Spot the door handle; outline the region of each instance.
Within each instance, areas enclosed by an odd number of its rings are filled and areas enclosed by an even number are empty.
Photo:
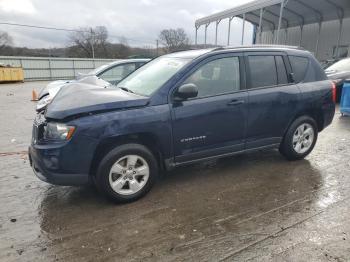
[[[229,102],[226,104],[229,106],[234,106],[243,104],[246,102],[243,100],[233,100]]]

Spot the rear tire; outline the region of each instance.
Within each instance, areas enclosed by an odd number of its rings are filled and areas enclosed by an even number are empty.
[[[116,147],[104,156],[99,165],[96,176],[96,183],[99,190],[109,199],[117,203],[122,203],[133,202],[147,194],[154,184],[158,175],[158,164],[153,154],[145,146],[138,144],[125,144]]]
[[[287,159],[291,161],[299,160],[305,158],[309,154],[310,154],[314,147],[317,141],[318,133],[317,125],[314,119],[307,116],[303,116],[296,119],[291,125],[287,131],[284,137],[279,149],[281,154]]]

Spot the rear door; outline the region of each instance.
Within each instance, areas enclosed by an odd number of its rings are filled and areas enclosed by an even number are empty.
[[[218,55],[210,57],[198,65],[190,72],[184,78],[178,85],[188,83],[195,84],[198,88],[198,97],[180,102],[172,102],[172,116],[174,153],[176,162],[185,162],[213,156],[226,154],[244,149],[244,142],[247,107],[247,92],[244,88],[245,86],[244,75],[239,68],[244,68],[242,54],[235,54],[230,54]]]
[[[247,83],[249,100],[248,105],[247,134],[246,147],[247,149],[263,147],[268,145],[279,144],[289,123],[295,115],[300,94],[298,86],[291,82],[289,75],[290,71],[290,65],[284,52],[246,52],[245,56],[247,76]]]

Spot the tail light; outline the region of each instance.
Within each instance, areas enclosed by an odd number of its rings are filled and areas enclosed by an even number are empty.
[[[336,102],[337,94],[336,90],[337,91],[335,82],[332,82],[332,99],[335,104]]]

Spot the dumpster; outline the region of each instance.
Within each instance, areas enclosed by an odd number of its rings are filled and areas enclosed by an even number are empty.
[[[23,69],[20,67],[2,66],[0,66],[0,82],[23,82],[24,80],[24,76]]]
[[[341,98],[340,105],[340,111],[342,115],[350,115],[350,80],[346,80],[343,85]]]

